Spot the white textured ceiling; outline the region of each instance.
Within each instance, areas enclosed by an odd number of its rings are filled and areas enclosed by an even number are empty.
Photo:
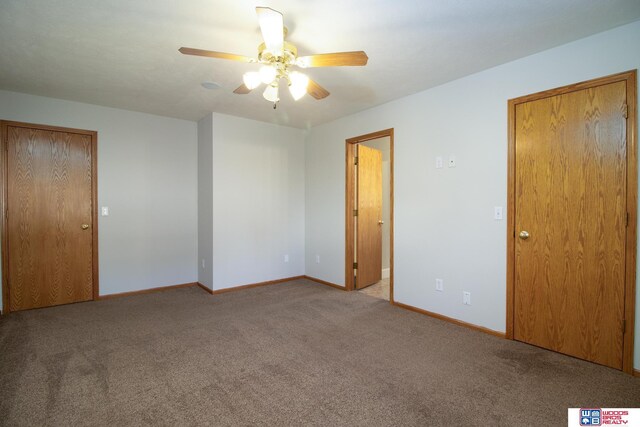
[[[478,71],[611,28],[640,19],[640,1],[634,0],[309,0],[252,1],[243,0],[0,0],[0,89],[30,93],[192,120],[196,120],[213,111],[300,128],[307,128],[411,94]],[[245,96],[231,93],[240,84],[242,74],[258,65],[182,55],[177,50],[182,46],[236,53],[254,57],[261,39],[254,6],[268,6],[282,12],[289,31],[288,40],[298,46],[300,55],[341,51],[365,50],[369,57],[369,66],[307,69],[307,73],[332,94],[320,102],[308,96],[297,102],[285,94],[276,111],[262,98],[260,89]],[[205,81],[214,81],[222,85],[220,90],[206,90],[200,84]]]

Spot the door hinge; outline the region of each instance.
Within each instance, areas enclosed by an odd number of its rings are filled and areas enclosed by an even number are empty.
[[[358,157],[354,157],[354,165],[358,165]]]
[[[358,210],[356,209],[353,210],[353,215],[356,216],[358,216]]]
[[[353,269],[357,269],[357,262],[354,262],[353,265]]]
[[[625,104],[623,106],[623,116],[626,120],[628,117],[628,106],[629,105]]]

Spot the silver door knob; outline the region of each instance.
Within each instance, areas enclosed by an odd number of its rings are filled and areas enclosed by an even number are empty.
[[[530,236],[530,234],[526,231],[522,230],[519,234],[520,239],[525,240],[529,238]]]

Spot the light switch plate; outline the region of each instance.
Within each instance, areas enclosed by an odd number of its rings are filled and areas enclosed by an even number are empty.
[[[435,283],[436,291],[442,292],[443,290],[443,279],[437,279],[439,278],[435,279]]]
[[[101,207],[101,216],[109,216],[109,208],[105,206]]]
[[[501,207],[494,207],[494,219],[497,220],[502,220],[503,218],[503,208]]]
[[[471,293],[467,291],[464,291],[463,294],[463,304],[466,305],[471,305]]]
[[[436,169],[440,169],[443,168],[443,157],[441,156],[437,156],[435,160],[435,165]]]

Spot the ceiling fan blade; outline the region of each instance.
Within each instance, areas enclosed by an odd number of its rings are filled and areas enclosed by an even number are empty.
[[[364,51],[356,51],[352,52],[343,52],[312,55],[308,56],[298,57],[295,64],[303,68],[314,67],[350,66],[362,66],[366,65],[368,61],[368,57]]]
[[[263,38],[267,49],[276,56],[281,56],[283,51],[284,37],[284,32],[283,15],[279,12],[267,7],[256,7],[256,11]]]
[[[245,84],[243,84],[233,91],[235,92],[233,93],[240,94],[247,94],[251,92],[251,88],[250,90]]]
[[[307,88],[307,93],[316,99],[319,100],[326,98],[330,93],[314,81],[310,79]]]
[[[181,47],[179,50],[182,54],[207,57],[224,59],[237,61],[244,62],[254,62],[256,61],[252,58],[240,55],[233,54],[221,52],[211,51],[191,48],[185,47]]]

